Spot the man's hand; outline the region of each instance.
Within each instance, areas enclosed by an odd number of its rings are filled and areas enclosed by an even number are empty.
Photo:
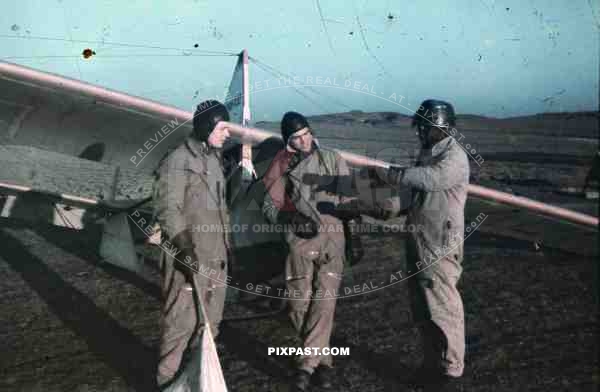
[[[371,206],[357,198],[356,198],[337,205],[334,212],[335,216],[342,220],[351,220],[359,217],[363,214],[368,215],[372,208]]]
[[[294,217],[292,221],[292,225],[295,231],[295,233],[298,237],[306,239],[312,239],[318,235],[318,226],[316,222],[311,218],[301,213],[297,213]]]
[[[385,220],[397,217],[400,213],[400,197],[390,197],[374,204],[358,199],[353,199],[345,203],[337,205],[334,215],[340,219],[345,220],[349,220],[357,218],[361,215],[365,215],[380,220]]]
[[[401,201],[399,196],[387,198],[377,203],[375,208],[373,217],[382,220],[386,220],[397,217],[401,211]]]
[[[278,217],[279,223],[291,225],[294,233],[299,237],[305,239],[310,239],[316,237],[318,234],[318,225],[313,219],[306,215],[298,211],[280,211]]]
[[[400,184],[400,180],[401,181],[404,174],[404,168],[399,167],[395,166],[391,166],[387,171],[386,176],[386,180],[390,185],[394,186]]]
[[[340,175],[336,176],[328,175],[322,175],[311,173],[307,173],[303,175],[302,180],[303,184],[308,185],[317,185],[316,192],[323,191],[341,196],[350,197],[356,196],[356,192],[353,186],[353,177],[350,175]]]
[[[370,182],[370,187],[374,188],[378,188],[387,185],[386,178],[387,180],[387,173],[386,169],[377,167],[371,167],[367,169],[367,175]]]
[[[193,277],[197,272],[196,270],[192,269],[191,265],[195,263],[197,258],[193,249],[184,249],[175,256],[174,268],[183,274],[187,283],[193,284]]]
[[[402,177],[404,173],[404,168],[396,166],[392,166],[388,168],[374,167],[368,168],[368,177],[370,180],[370,186],[374,188],[390,185],[394,186],[399,184]]]
[[[179,252],[175,255],[174,268],[182,273],[188,283],[193,283],[193,276],[196,272],[191,267],[192,264],[197,261],[197,258],[194,251],[194,245],[192,240],[192,236],[189,230],[183,230],[176,235],[171,239],[171,243],[176,247]]]
[[[400,197],[391,197],[374,204],[368,203],[359,199],[353,199],[345,203],[338,205],[334,214],[340,219],[345,220],[355,219],[361,215],[366,215],[379,220],[387,220],[398,216],[400,212]]]

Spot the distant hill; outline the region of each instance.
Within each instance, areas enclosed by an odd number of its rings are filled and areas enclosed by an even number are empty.
[[[556,113],[541,113],[533,115],[502,118],[497,118],[471,114],[457,114],[457,130],[475,131],[492,130],[517,134],[578,137],[595,139],[599,138],[598,125],[598,112],[568,112]],[[308,116],[309,121],[321,125],[340,125],[344,126],[363,125],[380,128],[397,127],[411,127],[412,116],[396,112],[364,112],[356,110],[354,111]],[[260,121],[257,125],[273,130],[279,131],[279,121],[267,122]]]

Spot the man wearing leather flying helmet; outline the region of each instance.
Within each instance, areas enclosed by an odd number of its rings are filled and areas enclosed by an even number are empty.
[[[218,329],[222,316],[226,289],[225,285],[230,244],[226,228],[229,224],[229,215],[226,205],[225,193],[226,185],[224,176],[221,149],[229,134],[228,128],[214,128],[218,121],[229,121],[229,114],[224,105],[215,100],[208,100],[198,105],[193,121],[193,133],[179,146],[161,161],[154,187],[154,199],[155,215],[162,229],[163,239],[169,241],[176,249],[172,254],[163,250],[160,263],[162,279],[163,306],[162,331],[157,379],[159,387],[165,388],[174,381],[174,376],[182,366],[182,356],[186,350],[199,344],[204,321],[195,299],[200,298],[204,304],[214,337],[218,334]],[[222,225],[223,230],[198,231],[193,229],[202,225],[213,227]],[[219,273],[209,278],[207,273],[199,273],[200,268],[203,272],[213,270]],[[221,276],[222,281],[214,277]]]
[[[382,203],[384,217],[389,218],[402,213],[407,215],[407,225],[413,225],[420,229],[410,233],[406,246],[407,270],[416,275],[409,278],[409,285],[413,317],[420,329],[424,352],[424,362],[417,374],[416,381],[432,386],[434,390],[439,390],[441,385],[447,385],[463,374],[464,364],[465,340],[463,303],[456,286],[462,271],[464,219],[464,209],[469,179],[469,163],[466,153],[451,135],[455,134],[455,115],[453,105],[443,101],[430,99],[423,102],[413,117],[413,123],[421,144],[421,150],[415,167],[389,169],[385,175],[386,182],[394,186],[412,188],[412,199],[409,205],[401,205],[399,198],[389,198]]]
[[[299,113],[287,111],[281,122],[281,131],[285,146],[274,158],[264,178],[266,193],[263,206],[263,212],[269,221],[289,228],[284,235],[289,247],[289,253],[286,263],[286,289],[290,293],[289,316],[305,347],[317,347],[321,349],[329,346],[332,331],[336,301],[335,296],[341,281],[345,258],[345,241],[342,222],[335,214],[336,207],[343,202],[344,194],[349,194],[348,184],[343,181],[319,185],[307,178],[349,178],[349,169],[339,154],[331,150],[319,148],[314,139],[307,119]],[[297,391],[305,391],[312,382],[324,388],[331,388],[332,360],[331,355],[317,355],[313,353],[300,357],[292,388]],[[326,293],[319,299],[312,298],[311,293]]]

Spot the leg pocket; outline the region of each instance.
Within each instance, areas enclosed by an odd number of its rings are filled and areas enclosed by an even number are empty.
[[[196,310],[192,292],[187,290],[182,286],[180,286],[176,295],[175,296],[173,301],[167,309],[164,315],[164,333],[168,336],[185,336],[189,337],[192,333],[196,324]]]
[[[286,260],[285,277],[287,281],[312,277],[314,267],[312,259],[303,256],[304,250],[306,249],[292,249]]]
[[[413,312],[418,320],[436,318],[436,315],[446,316],[460,311],[462,304],[456,287],[457,277],[453,274],[449,274],[446,267],[447,261],[442,259],[439,264],[427,271],[426,275],[419,274],[412,285],[412,294]],[[454,272],[454,267],[449,269]]]
[[[314,281],[314,290],[313,297],[317,299],[313,305],[324,312],[333,312],[335,308],[336,300],[340,295],[339,289],[342,283],[344,262],[343,257],[338,256],[336,257],[330,258],[328,263],[321,266],[317,271]]]
[[[213,301],[219,302],[225,297],[220,294],[226,290],[227,272],[227,264],[226,260],[213,259],[206,262],[208,270],[203,272],[199,282],[202,288],[205,292],[205,300],[207,304],[212,306]]]

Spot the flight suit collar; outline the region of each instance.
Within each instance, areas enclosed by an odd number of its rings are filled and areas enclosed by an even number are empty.
[[[185,141],[185,145],[186,147],[192,155],[196,158],[209,152],[209,148],[206,142],[202,142],[197,140],[191,136],[189,136]]]
[[[437,143],[433,146],[431,151],[432,157],[434,157],[438,155],[447,150],[454,139],[453,137],[447,137]]]
[[[415,166],[422,166],[426,164],[449,149],[451,144],[453,141],[453,137],[448,137],[436,143],[431,149],[422,149],[419,154]]]

